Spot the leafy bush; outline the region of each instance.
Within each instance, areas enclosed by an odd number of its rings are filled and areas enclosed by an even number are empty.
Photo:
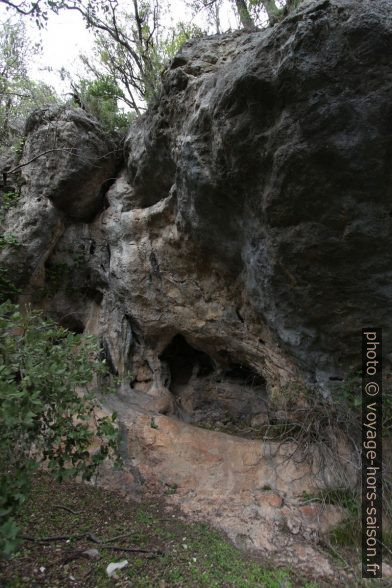
[[[106,370],[104,363],[98,359],[98,348],[93,338],[72,333],[43,317],[42,313],[28,309],[24,313],[15,305],[7,302],[0,305],[0,552],[4,556],[8,556],[17,548],[19,531],[14,517],[28,494],[31,476],[41,463],[59,480],[80,475],[84,479],[91,479],[98,467],[107,456],[114,455],[117,445],[117,430],[114,424],[115,417],[100,417],[96,415],[97,401],[91,385],[96,375]],[[93,453],[91,449],[93,441],[97,447]]]
[[[120,110],[118,106],[118,100],[122,98],[123,93],[115,80],[109,76],[102,76],[94,80],[81,80],[78,89],[81,101],[85,109],[99,120],[104,128],[109,132],[125,132],[129,126],[133,116],[132,113],[126,113]]]

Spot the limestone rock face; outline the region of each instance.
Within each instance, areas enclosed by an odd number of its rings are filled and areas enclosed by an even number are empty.
[[[29,164],[22,168],[22,175],[31,192],[51,201],[54,206],[73,220],[81,221],[90,220],[103,208],[105,192],[115,178],[118,165],[116,149],[114,144],[94,120],[81,109],[49,108],[36,111],[30,116],[26,124],[26,138],[21,164],[34,160]]]
[[[34,288],[38,281],[42,285],[45,264],[65,227],[73,222],[91,219],[104,208],[106,191],[114,181],[119,163],[118,151],[114,143],[105,134],[99,124],[82,110],[57,107],[34,111],[27,120],[22,158],[18,165],[21,176],[18,181],[20,188],[17,198],[18,205],[9,207],[4,232],[11,234],[18,244],[17,248],[8,247],[0,251],[1,264],[8,272],[15,286],[22,288],[29,284]],[[16,175],[7,175],[12,188],[2,187],[2,191],[15,191]],[[6,167],[16,167],[15,163]]]
[[[306,441],[307,454],[298,453],[294,438],[283,444],[270,433],[283,422],[277,406],[288,397],[294,408],[282,417],[298,429],[313,418],[303,390],[312,385],[328,399],[332,386],[360,364],[360,330],[366,326],[383,326],[385,349],[391,349],[392,248],[390,158],[391,148],[392,16],[388,0],[321,0],[307,4],[272,28],[204,38],[187,44],[165,72],[160,100],[131,127],[125,145],[125,164],[116,172],[115,150],[96,124],[79,111],[47,111],[30,119],[22,162],[34,161],[22,168],[24,182],[19,206],[9,213],[6,229],[22,242],[18,251],[9,247],[1,252],[3,263],[13,268],[24,297],[47,310],[69,329],[97,334],[111,371],[122,379],[120,390],[106,405],[121,416],[125,470],[118,478],[110,474],[108,480],[135,494],[178,489],[169,499],[187,513],[210,520],[227,531],[237,544],[303,561],[330,575],[328,560],[308,545],[340,520],[342,512],[301,504],[300,494],[332,486],[352,488],[357,480],[358,455],[352,454],[343,435],[327,451],[335,460],[324,459],[314,438]],[[316,419],[323,435],[334,423],[333,408]],[[34,157],[59,145],[62,151]]]
[[[163,96],[157,108],[142,122],[144,132],[131,130],[129,165],[138,205],[145,206],[166,197],[171,189],[176,195],[176,226],[212,257],[221,261],[243,285],[255,308],[288,351],[318,381],[341,375],[340,362],[345,367],[358,360],[358,333],[368,319],[385,327],[385,343],[391,344],[389,309],[391,301],[391,224],[389,156],[391,146],[390,67],[392,24],[388,1],[324,0],[310,4],[266,32],[215,37],[186,46],[165,75]]]

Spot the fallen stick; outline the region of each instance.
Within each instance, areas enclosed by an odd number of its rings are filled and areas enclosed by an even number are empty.
[[[99,539],[93,533],[87,533],[80,535],[73,535],[55,536],[40,538],[35,538],[28,536],[20,536],[23,540],[42,544],[54,541],[62,541],[86,539],[98,545],[103,549],[115,551],[122,551],[132,553],[141,553],[158,555],[162,555],[165,553],[161,550],[153,549],[147,549],[126,547],[109,545]],[[108,540],[109,542],[120,537],[120,536]]]
[[[132,534],[134,532],[132,531],[128,531],[130,532],[120,535],[107,539],[106,539],[105,543],[110,543],[110,542],[125,538]]]
[[[82,535],[75,535],[53,536],[40,538],[36,538],[24,535],[21,536],[21,539],[32,542],[41,543],[45,543],[55,541],[74,540],[78,540],[86,537],[86,533]]]

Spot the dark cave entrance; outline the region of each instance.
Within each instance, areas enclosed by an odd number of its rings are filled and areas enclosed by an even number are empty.
[[[225,376],[229,379],[241,383],[246,386],[255,387],[260,387],[265,388],[266,384],[265,379],[259,374],[252,369],[247,366],[240,364],[232,364],[229,369],[225,370]]]
[[[159,357],[163,361],[167,363],[170,373],[170,382],[168,387],[175,396],[179,388],[187,384],[193,376],[201,378],[210,374],[214,371],[214,364],[210,357],[205,353],[194,348],[190,345],[182,335],[177,334]]]
[[[75,314],[70,313],[59,318],[58,321],[61,326],[75,334],[84,334],[85,326],[80,317]]]
[[[266,382],[263,377],[252,368],[242,363],[233,362],[228,353],[218,351],[217,355],[225,358],[216,362],[205,352],[191,346],[182,335],[178,334],[170,342],[159,357],[163,365],[164,383],[174,396],[177,417],[195,425],[238,434],[257,420],[263,424],[267,418]]]

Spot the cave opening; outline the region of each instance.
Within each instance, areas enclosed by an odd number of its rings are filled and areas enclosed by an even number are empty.
[[[85,326],[81,318],[74,314],[71,313],[66,315],[62,316],[57,319],[61,326],[75,334],[84,334]]]
[[[264,378],[254,370],[246,365],[233,363],[224,373],[225,377],[233,381],[236,381],[246,386],[257,387],[266,387],[266,383]]]
[[[175,415],[180,419],[198,426],[239,435],[251,433],[255,427],[265,424],[268,419],[266,383],[262,375],[245,363],[235,362],[228,352],[218,353],[217,357],[222,356],[222,361],[215,362],[207,353],[191,346],[182,335],[177,334],[159,356],[163,367],[162,373],[165,385],[173,395],[176,407]]]
[[[196,349],[191,346],[181,334],[177,334],[172,340],[159,357],[161,361],[167,362],[170,373],[170,378],[169,389],[175,396],[179,388],[188,384],[193,376],[200,378],[213,373],[214,369],[214,364],[211,358],[204,352]]]

